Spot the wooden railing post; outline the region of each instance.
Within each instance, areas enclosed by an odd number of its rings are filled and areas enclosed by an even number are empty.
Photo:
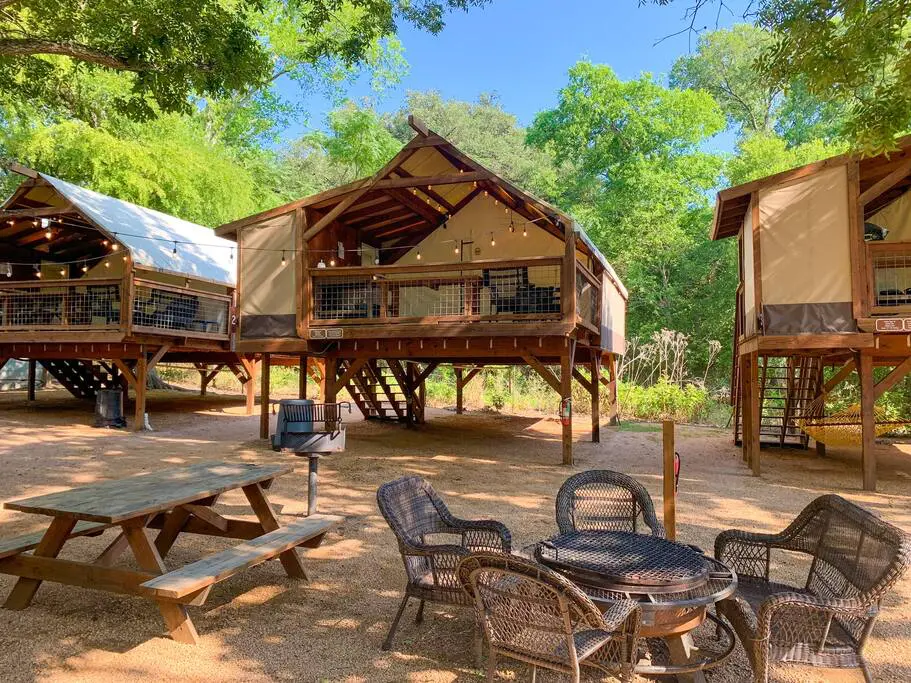
[[[565,235],[565,249],[561,277],[561,293],[564,321],[575,325],[576,317],[576,273],[575,262],[576,240],[575,229],[573,225],[565,225],[564,229]]]

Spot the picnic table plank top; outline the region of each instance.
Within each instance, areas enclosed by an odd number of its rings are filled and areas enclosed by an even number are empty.
[[[48,494],[6,502],[3,508],[25,512],[114,524],[145,515],[166,511],[185,503],[189,503],[248,485],[263,482],[291,472],[294,468],[289,465],[259,465],[244,463],[207,462],[135,475],[127,478],[96,483]]]

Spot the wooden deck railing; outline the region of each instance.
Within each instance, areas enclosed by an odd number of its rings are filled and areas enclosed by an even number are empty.
[[[56,330],[112,330],[121,328],[121,289],[122,281],[118,279],[90,279],[13,282],[0,283],[0,331],[13,332]]]
[[[408,323],[413,324],[429,324],[448,321],[471,322],[514,322],[557,321],[562,319],[561,285],[562,259],[558,257],[537,257],[517,260],[488,260],[449,264],[427,264],[311,269],[307,272],[310,279],[309,323],[310,327]]]
[[[867,259],[870,282],[870,300],[872,307],[871,312],[875,315],[901,314],[911,312],[911,242],[883,242],[867,242],[866,247]]]
[[[185,337],[225,340],[229,338],[230,312],[232,299],[230,295],[212,293],[186,287],[174,287],[148,280],[134,279],[132,296],[132,331],[154,334],[175,334]]]
[[[601,282],[590,270],[580,263],[576,261],[576,307],[577,321],[594,332],[600,333],[601,295]]]

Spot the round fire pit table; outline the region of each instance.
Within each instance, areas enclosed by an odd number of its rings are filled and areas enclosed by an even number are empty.
[[[635,672],[646,675],[678,675],[678,680],[698,683],[705,680],[703,671],[718,665],[729,656],[735,646],[735,637],[730,628],[707,609],[733,593],[738,585],[735,572],[722,563],[708,557],[693,547],[656,537],[621,531],[584,531],[560,534],[538,543],[533,550],[537,561],[563,574],[581,587],[597,605],[628,597],[639,600],[642,612],[640,635],[647,640],[661,639],[668,652],[650,652],[652,657],[639,662]],[[696,649],[691,632],[707,620],[714,622],[718,636],[724,635],[722,648],[709,652]]]

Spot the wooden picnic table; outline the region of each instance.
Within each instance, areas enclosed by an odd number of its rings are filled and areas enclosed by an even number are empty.
[[[277,557],[290,578],[307,579],[297,546],[318,547],[327,531],[342,521],[341,517],[317,514],[281,527],[265,493],[275,478],[292,472],[291,465],[266,465],[208,462],[88,485],[54,493],[4,503],[4,508],[52,517],[47,531],[0,541],[0,573],[19,576],[3,607],[10,609],[26,609],[43,580],[140,596],[156,601],[171,637],[180,642],[195,644],[198,636],[186,606],[204,604],[212,585],[250,567]],[[163,560],[181,533],[192,533],[244,540],[241,544],[171,571]],[[111,527],[120,527],[118,534],[93,562],[81,562],[57,558],[68,539],[99,534]],[[258,521],[224,517],[211,508],[222,493],[241,488]],[[114,562],[129,547],[142,571],[113,567]],[[147,529],[158,530],[153,541]]]

